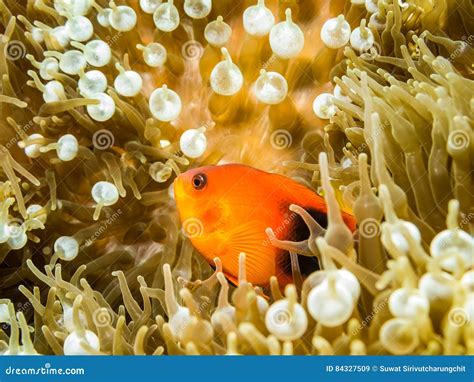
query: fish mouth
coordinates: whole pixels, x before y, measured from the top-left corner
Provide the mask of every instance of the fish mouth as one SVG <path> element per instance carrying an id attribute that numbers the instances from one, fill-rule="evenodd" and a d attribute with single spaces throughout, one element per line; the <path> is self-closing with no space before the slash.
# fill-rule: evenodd
<path id="1" fill-rule="evenodd" d="M 181 175 L 180 175 L 174 180 L 173 184 L 173 188 L 175 203 L 176 201 L 177 205 L 184 192 L 182 182 Z"/>
<path id="2" fill-rule="evenodd" d="M 179 211 L 184 208 L 187 208 L 193 199 L 186 190 L 186 184 L 188 181 L 188 176 L 186 176 L 186 173 L 181 174 L 174 180 L 173 185 L 174 196 L 175 202 Z"/>

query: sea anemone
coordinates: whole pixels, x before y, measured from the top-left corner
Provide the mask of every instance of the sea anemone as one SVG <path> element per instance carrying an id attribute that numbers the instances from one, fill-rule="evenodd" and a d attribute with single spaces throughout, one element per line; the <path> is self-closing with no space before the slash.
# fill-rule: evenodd
<path id="1" fill-rule="evenodd" d="M 208 354 L 474 354 L 473 192 L 474 132 L 472 3 L 462 2 L 370 1 L 273 1 L 149 0 L 40 0 L 28 1 L 0 0 L 0 149 L 0 288 L 0 350 L 1 354 Z M 270 244 L 292 252 L 293 283 L 281 289 L 275 276 L 270 279 L 270 287 L 263 289 L 246 281 L 244 252 L 240 256 L 239 286 L 229 286 L 218 257 L 212 269 L 194 249 L 179 224 L 171 187 L 174 178 L 187 168 L 235 161 L 293 177 L 323 195 L 328 207 L 328 227 L 324 229 L 299 205 L 290 209 L 303 218 L 311 234 L 305 242 L 279 241 L 271 229 L 267 230 Z M 303 279 L 295 256 L 317 256 L 321 269 Z M 352 211 L 359 225 L 355 235 L 344 225 L 340 208 Z"/>

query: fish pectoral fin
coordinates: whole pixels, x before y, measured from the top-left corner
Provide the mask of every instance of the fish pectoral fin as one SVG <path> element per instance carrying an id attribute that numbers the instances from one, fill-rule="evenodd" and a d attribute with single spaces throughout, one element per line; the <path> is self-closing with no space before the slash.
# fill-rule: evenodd
<path id="1" fill-rule="evenodd" d="M 246 257 L 245 264 L 247 279 L 252 282 L 261 283 L 266 283 L 275 270 L 275 249 L 270 243 L 265 232 L 265 227 L 258 221 L 249 221 L 230 230 L 222 234 L 223 243 L 226 248 L 227 255 L 222 259 L 225 271 L 233 275 L 233 280 L 228 276 L 231 281 L 238 284 L 239 261 L 239 257 L 240 253 L 245 253 Z"/>

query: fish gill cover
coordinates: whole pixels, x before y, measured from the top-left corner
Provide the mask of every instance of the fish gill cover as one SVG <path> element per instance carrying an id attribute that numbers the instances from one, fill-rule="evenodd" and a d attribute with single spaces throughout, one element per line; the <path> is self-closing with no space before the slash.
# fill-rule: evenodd
<path id="1" fill-rule="evenodd" d="M 294 1 L 128 0 L 0 0 L 0 180 L 0 353 L 11 354 L 474 354 L 473 189 L 473 6 L 470 0 L 415 1 L 411 0 Z M 304 278 L 293 260 L 293 281 L 282 290 L 273 276 L 267 289 L 246 282 L 245 253 L 240 254 L 239 287 L 232 287 L 222 273 L 222 261 L 216 258 L 214 271 L 194 249 L 187 236 L 199 234 L 201 221 L 180 225 L 171 189 L 176 176 L 189 168 L 228 162 L 242 163 L 297 179 L 325 197 L 328 209 L 328 229 L 320 227 L 303 208 L 292 206 L 294 212 L 302 216 L 312 234 L 306 243 L 281 242 L 268 230 L 268 243 L 303 256 L 318 256 L 321 269 Z M 354 213 L 359 228 L 354 235 L 342 222 L 341 207 Z"/>

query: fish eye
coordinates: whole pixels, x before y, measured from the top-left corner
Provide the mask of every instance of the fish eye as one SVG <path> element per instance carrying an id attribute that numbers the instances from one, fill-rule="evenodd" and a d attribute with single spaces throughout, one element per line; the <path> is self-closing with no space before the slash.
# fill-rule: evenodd
<path id="1" fill-rule="evenodd" d="M 201 173 L 200 174 L 196 174 L 192 179 L 192 184 L 195 189 L 198 190 L 202 189 L 206 184 L 207 183 L 207 179 L 205 175 Z"/>

